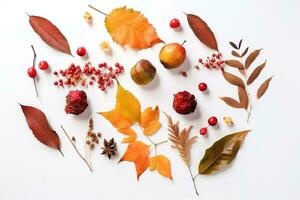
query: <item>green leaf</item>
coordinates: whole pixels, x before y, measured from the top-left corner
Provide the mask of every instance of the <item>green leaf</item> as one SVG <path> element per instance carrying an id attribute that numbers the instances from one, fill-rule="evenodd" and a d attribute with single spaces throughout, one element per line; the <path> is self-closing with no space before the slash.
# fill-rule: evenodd
<path id="1" fill-rule="evenodd" d="M 199 164 L 198 171 L 199 174 L 212 174 L 217 172 L 223 169 L 230 164 L 235 157 L 240 148 L 241 144 L 242 144 L 246 136 L 250 130 L 246 130 L 239 132 L 228 135 L 222 138 L 216 142 L 209 148 L 206 151 L 204 156 L 200 162 Z"/>

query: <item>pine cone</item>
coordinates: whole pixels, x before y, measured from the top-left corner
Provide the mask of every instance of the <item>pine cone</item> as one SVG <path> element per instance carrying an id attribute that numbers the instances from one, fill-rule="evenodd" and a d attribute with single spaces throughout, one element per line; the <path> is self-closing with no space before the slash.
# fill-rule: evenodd
<path id="1" fill-rule="evenodd" d="M 117 151 L 117 145 L 114 140 L 114 138 L 113 138 L 109 140 L 109 143 L 105 138 L 104 140 L 104 144 L 103 142 L 104 147 L 102 147 L 103 151 L 101 154 L 106 155 L 110 160 L 111 156 L 115 156 Z"/>

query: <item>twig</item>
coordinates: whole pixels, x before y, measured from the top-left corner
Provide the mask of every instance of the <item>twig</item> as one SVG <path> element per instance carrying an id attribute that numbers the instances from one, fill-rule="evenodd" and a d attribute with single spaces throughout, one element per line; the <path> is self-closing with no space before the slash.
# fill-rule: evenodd
<path id="1" fill-rule="evenodd" d="M 107 14 L 101 11 L 93 6 L 89 4 L 88 6 L 98 12 L 106 16 Z"/>
<path id="2" fill-rule="evenodd" d="M 195 191 L 198 197 L 199 195 L 195 182 L 195 178 L 199 175 L 198 174 L 194 177 L 191 171 L 191 169 L 189 165 L 187 166 L 189 170 L 189 171 L 193 184 Z"/>
<path id="3" fill-rule="evenodd" d="M 67 137 L 68 139 L 71 143 L 74 148 L 79 156 L 86 164 L 89 168 L 89 169 L 92 173 L 93 171 L 91 167 L 87 161 L 80 153 L 77 148 L 74 144 L 69 136 L 61 124 L 61 127 L 63 131 Z"/>
<path id="4" fill-rule="evenodd" d="M 36 60 L 36 56 L 37 56 L 33 45 L 31 45 L 31 46 L 33 53 L 34 57 L 33 55 L 33 62 L 32 67 L 35 67 Z M 34 85 L 37 98 L 38 98 L 38 92 L 35 79 L 34 77 L 33 80 Z"/>

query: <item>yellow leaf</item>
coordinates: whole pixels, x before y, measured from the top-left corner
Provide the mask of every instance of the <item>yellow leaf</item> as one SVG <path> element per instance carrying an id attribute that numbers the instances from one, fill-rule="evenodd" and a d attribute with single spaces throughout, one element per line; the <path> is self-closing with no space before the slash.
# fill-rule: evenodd
<path id="1" fill-rule="evenodd" d="M 162 155 L 158 155 L 154 157 L 152 157 L 150 158 L 149 167 L 151 171 L 157 170 L 159 174 L 165 177 L 172 179 L 171 170 L 171 166 L 170 161 L 166 156 Z"/>
<path id="2" fill-rule="evenodd" d="M 111 110 L 113 111 L 103 112 L 98 113 L 100 114 L 104 117 L 109 121 L 110 121 L 112 125 L 116 128 L 125 129 L 131 126 L 132 125 L 132 121 L 131 123 L 130 121 L 123 118 L 118 114 L 116 110 Z"/>
<path id="3" fill-rule="evenodd" d="M 150 122 L 146 128 L 144 130 L 144 135 L 149 136 L 153 135 L 155 133 L 160 129 L 161 125 L 162 124 L 158 121 L 154 121 Z"/>
<path id="4" fill-rule="evenodd" d="M 146 128 L 149 124 L 150 122 L 154 121 L 158 121 L 159 119 L 159 109 L 157 105 L 154 109 L 153 111 L 151 107 L 146 108 L 142 113 L 141 115 L 140 126 L 144 128 Z"/>
<path id="5" fill-rule="evenodd" d="M 111 36 L 114 41 L 122 46 L 127 45 L 132 48 L 137 49 L 141 49 L 148 48 L 157 43 L 162 42 L 162 41 L 158 36 L 155 29 L 141 13 L 137 11 L 124 7 L 123 7 L 112 10 L 111 13 L 106 16 L 105 20 L 105 24 L 107 29 Z"/>
<path id="6" fill-rule="evenodd" d="M 129 144 L 125 153 L 122 157 L 119 162 L 125 161 L 134 162 L 136 170 L 137 175 L 137 179 L 139 179 L 140 175 L 149 167 L 149 146 L 140 141 L 136 141 Z"/>
<path id="7" fill-rule="evenodd" d="M 130 143 L 135 141 L 137 137 L 137 135 L 135 131 L 132 128 L 128 127 L 130 128 L 122 129 L 116 129 L 119 130 L 117 131 L 126 135 L 128 135 L 128 137 L 124 138 L 122 141 L 122 143 Z"/>

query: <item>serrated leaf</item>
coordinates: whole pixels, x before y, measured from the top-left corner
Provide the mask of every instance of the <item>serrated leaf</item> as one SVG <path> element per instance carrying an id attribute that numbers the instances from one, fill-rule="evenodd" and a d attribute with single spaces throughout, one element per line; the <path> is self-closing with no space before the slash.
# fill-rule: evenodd
<path id="1" fill-rule="evenodd" d="M 253 51 L 247 58 L 245 62 L 245 67 L 247 70 L 250 66 L 259 55 L 261 50 L 262 49 L 258 49 L 258 50 Z"/>
<path id="2" fill-rule="evenodd" d="M 216 142 L 209 148 L 205 151 L 205 154 L 201 161 L 200 161 L 198 169 L 198 173 L 203 175 L 212 174 L 218 172 L 226 167 L 233 161 L 237 154 L 243 142 L 249 131 L 249 130 L 239 132 L 235 133 L 225 136 Z"/>
<path id="3" fill-rule="evenodd" d="M 265 93 L 267 90 L 269 86 L 269 84 L 273 77 L 268 78 L 264 83 L 263 81 L 263 83 L 259 88 L 257 92 L 257 97 L 258 99 L 262 97 Z"/>
<path id="4" fill-rule="evenodd" d="M 44 113 L 40 110 L 34 107 L 22 105 L 20 104 L 21 108 L 26 119 L 26 121 L 33 134 L 40 142 L 49 147 L 60 151 L 60 140 L 57 134 L 50 126 Z"/>
<path id="5" fill-rule="evenodd" d="M 222 100 L 228 105 L 234 108 L 243 108 L 241 104 L 237 101 L 234 99 L 230 97 L 220 97 L 221 101 Z"/>
<path id="6" fill-rule="evenodd" d="M 231 67 L 232 67 L 243 70 L 244 68 L 244 66 L 240 61 L 236 60 L 226 60 L 225 63 L 227 65 Z"/>
<path id="7" fill-rule="evenodd" d="M 162 155 L 156 155 L 158 156 L 150 157 L 149 167 L 150 171 L 158 170 L 157 171 L 158 173 L 163 176 L 168 178 L 172 179 L 171 169 L 171 165 L 170 161 L 166 156 Z"/>
<path id="8" fill-rule="evenodd" d="M 245 89 L 241 87 L 238 87 L 238 94 L 240 103 L 242 107 L 246 110 L 247 110 L 249 104 L 249 100 L 248 95 Z"/>
<path id="9" fill-rule="evenodd" d="M 231 54 L 236 57 L 242 57 L 238 54 L 240 53 L 235 52 L 237 51 L 232 50 Z"/>
<path id="10" fill-rule="evenodd" d="M 249 77 L 247 81 L 247 85 L 249 85 L 256 80 L 257 76 L 258 77 L 265 66 L 266 64 L 266 60 L 264 63 L 260 65 L 256 68 L 255 69 Z"/>
<path id="11" fill-rule="evenodd" d="M 58 28 L 51 22 L 47 19 L 39 16 L 33 16 L 29 15 L 29 22 L 34 31 L 39 35 L 44 42 L 53 48 L 57 50 L 67 54 L 72 55 L 68 41 Z"/>
<path id="12" fill-rule="evenodd" d="M 162 41 L 158 36 L 155 29 L 141 13 L 132 9 L 124 7 L 114 9 L 106 16 L 105 20 L 105 24 L 107 29 L 111 36 L 114 41 L 122 46 L 127 45 L 132 48 L 137 49 L 143 49 L 148 48 L 154 45 L 154 44 L 162 42 Z"/>
<path id="13" fill-rule="evenodd" d="M 189 25 L 192 30 L 197 38 L 204 44 L 210 48 L 218 51 L 218 45 L 214 34 L 210 28 L 205 21 L 202 20 L 199 16 L 192 14 L 186 14 Z"/>
<path id="14" fill-rule="evenodd" d="M 231 40 L 229 43 L 234 49 L 238 49 L 237 45 L 233 42 Z"/>
<path id="15" fill-rule="evenodd" d="M 243 57 L 248 53 L 249 47 L 247 47 L 241 55 L 241 57 Z"/>
<path id="16" fill-rule="evenodd" d="M 230 73 L 223 71 L 222 73 L 224 78 L 230 83 L 234 85 L 239 86 L 245 88 L 245 85 L 243 81 L 238 77 Z"/>

